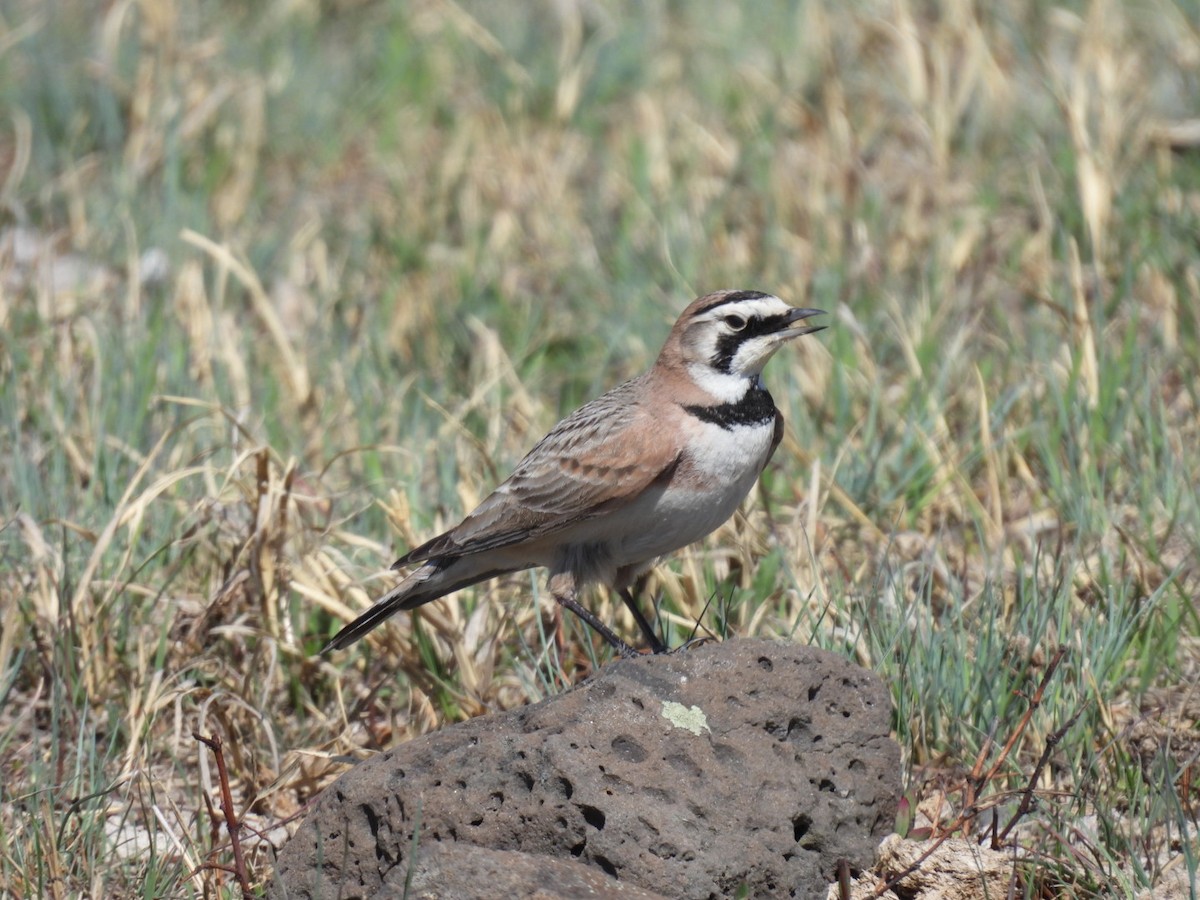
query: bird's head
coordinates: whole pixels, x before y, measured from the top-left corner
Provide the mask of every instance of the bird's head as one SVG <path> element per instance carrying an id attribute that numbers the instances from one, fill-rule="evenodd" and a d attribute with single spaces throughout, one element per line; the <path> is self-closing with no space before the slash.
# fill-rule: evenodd
<path id="1" fill-rule="evenodd" d="M 791 307 L 778 297 L 757 291 L 725 290 L 701 297 L 687 307 L 677 321 L 663 350 L 662 361 L 684 366 L 696 373 L 711 372 L 714 380 L 733 379 L 756 379 L 771 356 L 788 340 L 822 330 L 825 326 L 805 326 L 800 324 L 810 317 L 824 314 L 823 310 Z"/>

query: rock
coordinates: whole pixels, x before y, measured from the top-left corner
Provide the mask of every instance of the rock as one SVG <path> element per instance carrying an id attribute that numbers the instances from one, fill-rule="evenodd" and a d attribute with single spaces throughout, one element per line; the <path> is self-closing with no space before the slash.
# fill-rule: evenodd
<path id="1" fill-rule="evenodd" d="M 572 900 L 583 897 L 599 900 L 667 900 L 665 895 L 651 892 L 626 881 L 619 881 L 575 859 L 563 859 L 512 850 L 498 850 L 442 841 L 434 843 L 418 854 L 412 877 L 406 888 L 407 866 L 396 867 L 385 876 L 382 890 L 373 893 L 373 897 L 412 900 L 461 900 L 465 898 L 530 898 L 534 900 Z"/>
<path id="2" fill-rule="evenodd" d="M 902 897 L 914 900 L 981 900 L 1011 896 L 1016 882 L 1015 867 L 1019 859 L 1026 859 L 1025 853 L 1014 855 L 1012 848 L 993 849 L 976 841 L 957 839 L 946 840 L 934 847 L 934 841 L 912 841 L 892 833 L 880 844 L 877 862 L 873 872 L 865 873 L 851 885 L 850 900 L 895 900 Z M 889 881 L 919 862 L 917 868 L 899 881 L 895 889 L 879 895 L 876 889 L 881 882 Z M 840 891 L 830 887 L 825 900 L 838 900 Z"/>
<path id="3" fill-rule="evenodd" d="M 427 878 L 424 896 L 485 897 L 531 895 L 543 882 L 498 885 L 491 873 L 503 867 L 492 851 L 513 851 L 543 861 L 547 873 L 563 862 L 606 875 L 608 892 L 629 884 L 675 897 L 822 897 L 842 857 L 857 871 L 869 867 L 878 841 L 892 829 L 900 786 L 899 749 L 889 736 L 890 701 L 878 677 L 829 652 L 790 644 L 738 640 L 677 653 L 612 662 L 586 683 L 543 703 L 454 725 L 361 763 L 328 788 L 280 855 L 271 897 L 364 897 L 403 889 L 414 848 L 418 871 L 446 870 L 445 855 L 454 846 L 457 876 L 480 879 L 440 894 Z"/>

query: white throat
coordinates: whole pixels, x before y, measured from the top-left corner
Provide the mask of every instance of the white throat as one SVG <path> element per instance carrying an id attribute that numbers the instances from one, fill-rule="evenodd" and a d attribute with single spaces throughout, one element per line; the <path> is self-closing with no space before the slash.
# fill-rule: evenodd
<path id="1" fill-rule="evenodd" d="M 752 379 L 742 375 L 721 372 L 708 365 L 696 363 L 688 366 L 688 373 L 696 384 L 721 403 L 735 403 L 743 399 L 748 390 L 758 381 L 758 376 Z"/>

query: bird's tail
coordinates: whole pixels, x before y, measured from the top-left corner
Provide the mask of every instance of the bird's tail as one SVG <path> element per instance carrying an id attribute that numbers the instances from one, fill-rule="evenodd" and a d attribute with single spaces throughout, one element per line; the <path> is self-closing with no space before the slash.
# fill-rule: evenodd
<path id="1" fill-rule="evenodd" d="M 472 565 L 469 556 L 452 560 L 430 560 L 411 573 L 360 616 L 341 629 L 323 649 L 322 653 L 343 649 L 361 638 L 391 616 L 403 610 L 409 610 L 476 583 L 527 567 L 523 566 L 485 570 L 477 565 Z"/>

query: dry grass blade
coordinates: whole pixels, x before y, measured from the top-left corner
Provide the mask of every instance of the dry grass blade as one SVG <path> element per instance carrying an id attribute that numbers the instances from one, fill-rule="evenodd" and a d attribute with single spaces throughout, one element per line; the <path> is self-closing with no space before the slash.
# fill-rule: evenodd
<path id="1" fill-rule="evenodd" d="M 294 349 L 281 320 L 256 274 L 246 263 L 236 257 L 231 249 L 189 229 L 185 229 L 181 234 L 182 240 L 203 250 L 224 270 L 230 272 L 247 291 L 256 313 L 272 339 L 281 359 L 282 373 L 290 388 L 295 409 L 304 409 L 312 399 L 312 391 L 307 366 Z"/>

